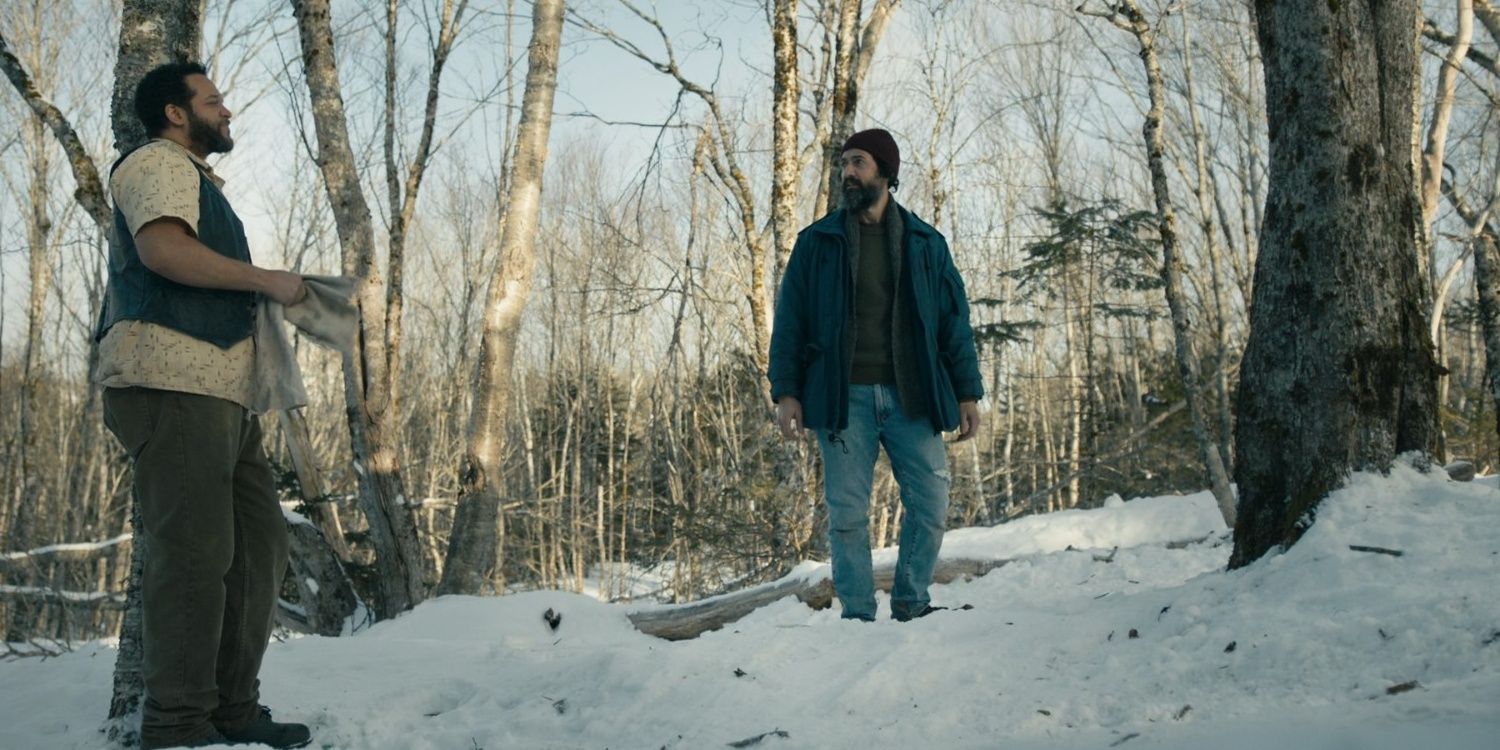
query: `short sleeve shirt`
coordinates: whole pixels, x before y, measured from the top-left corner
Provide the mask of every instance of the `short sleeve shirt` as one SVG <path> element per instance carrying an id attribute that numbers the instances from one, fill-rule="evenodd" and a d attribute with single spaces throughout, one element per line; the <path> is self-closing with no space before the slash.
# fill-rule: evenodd
<path id="1" fill-rule="evenodd" d="M 253 336 L 226 349 L 158 324 L 135 320 L 124 320 L 112 325 L 99 344 L 99 364 L 95 379 L 104 387 L 143 387 L 217 397 L 245 406 L 250 403 L 254 366 Z M 171 218 L 181 220 L 196 236 L 199 217 L 200 168 L 217 187 L 223 184 L 208 165 L 177 143 L 158 138 L 134 151 L 116 168 L 110 179 L 110 193 L 132 235 L 156 219 Z"/>

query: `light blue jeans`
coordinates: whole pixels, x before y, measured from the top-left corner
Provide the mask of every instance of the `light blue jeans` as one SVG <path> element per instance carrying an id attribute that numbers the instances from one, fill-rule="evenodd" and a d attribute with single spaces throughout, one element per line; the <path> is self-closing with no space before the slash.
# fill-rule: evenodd
<path id="1" fill-rule="evenodd" d="M 891 604 L 893 617 L 916 616 L 930 603 L 929 588 L 944 534 L 950 481 L 944 444 L 927 419 L 906 418 L 893 385 L 850 385 L 848 428 L 842 431 L 819 431 L 818 439 L 824 466 L 824 493 L 829 513 L 829 531 L 834 587 L 846 619 L 875 620 L 876 608 L 869 530 L 869 502 L 873 481 L 873 471 L 880 447 L 884 446 L 899 487 L 904 510 Z"/>

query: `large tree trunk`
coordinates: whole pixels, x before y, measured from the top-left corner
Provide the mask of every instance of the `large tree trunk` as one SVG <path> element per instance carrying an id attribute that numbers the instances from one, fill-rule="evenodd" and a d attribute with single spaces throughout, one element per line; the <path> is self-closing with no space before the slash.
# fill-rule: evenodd
<path id="1" fill-rule="evenodd" d="M 414 607 L 425 595 L 422 559 L 411 508 L 406 502 L 397 449 L 398 414 L 390 401 L 395 374 L 388 355 L 385 287 L 374 256 L 374 234 L 370 212 L 361 188 L 349 137 L 337 70 L 328 0 L 294 0 L 293 7 L 296 16 L 318 145 L 316 160 L 323 174 L 343 252 L 343 273 L 362 279 L 355 297 L 361 316 L 361 331 L 352 353 L 343 362 L 346 408 L 360 506 L 366 517 L 375 554 L 377 589 L 376 613 L 383 619 Z"/>
<path id="2" fill-rule="evenodd" d="M 1240 498 L 1231 568 L 1246 565 L 1278 546 L 1294 544 L 1313 521 L 1319 502 L 1353 470 L 1386 470 L 1397 454 L 1407 451 L 1431 452 L 1436 436 L 1436 366 L 1426 324 L 1428 285 L 1419 263 L 1422 222 L 1416 177 L 1419 3 L 1415 0 L 1341 2 L 1256 0 L 1258 32 L 1265 69 L 1270 140 L 1270 183 L 1260 253 L 1255 272 L 1251 324 L 1238 395 L 1236 476 Z"/>
<path id="3" fill-rule="evenodd" d="M 125 0 L 123 5 L 111 111 L 111 119 L 116 151 L 122 154 L 145 142 L 148 138 L 133 109 L 135 87 L 144 75 L 155 67 L 170 62 L 198 61 L 201 52 L 203 0 Z"/>
<path id="4" fill-rule="evenodd" d="M 773 19 L 774 67 L 773 96 L 773 175 L 771 213 L 776 263 L 772 289 L 779 293 L 781 279 L 795 242 L 798 229 L 797 204 L 802 162 L 798 143 L 800 94 L 797 37 L 797 4 L 795 0 L 774 0 Z M 771 532 L 784 538 L 793 563 L 810 549 L 820 502 L 810 491 L 807 440 L 783 442 L 776 456 L 777 496 L 786 500 L 784 513 L 777 510 Z M 765 389 L 761 399 L 768 399 L 769 391 Z M 762 379 L 762 389 L 770 385 Z"/>
<path id="5" fill-rule="evenodd" d="M 501 240 L 500 257 L 492 278 L 484 319 L 479 380 L 470 421 L 467 448 L 461 473 L 461 493 L 439 592 L 473 594 L 504 590 L 500 550 L 504 521 L 501 512 L 502 464 L 516 340 L 529 294 L 535 262 L 535 242 L 557 73 L 564 0 L 536 0 L 533 9 L 533 31 L 528 53 L 528 69 L 516 144 L 508 212 Z"/>

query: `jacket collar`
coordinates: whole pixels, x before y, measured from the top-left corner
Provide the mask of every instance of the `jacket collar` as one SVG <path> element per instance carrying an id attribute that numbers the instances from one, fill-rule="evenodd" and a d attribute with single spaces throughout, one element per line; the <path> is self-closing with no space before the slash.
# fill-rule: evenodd
<path id="1" fill-rule="evenodd" d="M 810 233 L 832 235 L 841 237 L 845 235 L 845 218 L 847 214 L 847 209 L 841 207 L 831 212 L 807 227 L 804 231 Z M 899 211 L 905 231 L 914 235 L 934 236 L 938 231 L 892 199 L 889 206 Z"/>

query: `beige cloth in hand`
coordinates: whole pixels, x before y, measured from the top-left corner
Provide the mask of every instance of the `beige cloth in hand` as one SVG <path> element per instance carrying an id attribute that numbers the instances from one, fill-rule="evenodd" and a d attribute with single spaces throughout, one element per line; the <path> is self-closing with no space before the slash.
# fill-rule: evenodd
<path id="1" fill-rule="evenodd" d="M 305 337 L 321 346 L 346 354 L 352 354 L 359 326 L 359 311 L 352 299 L 359 280 L 344 276 L 303 276 L 307 292 L 302 300 L 287 307 L 262 295 L 258 303 L 255 330 L 255 373 L 249 410 L 259 414 L 307 406 L 307 396 L 295 354 L 283 323 L 288 321 Z"/>

